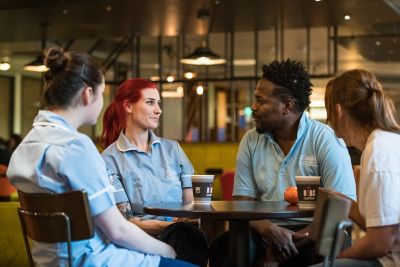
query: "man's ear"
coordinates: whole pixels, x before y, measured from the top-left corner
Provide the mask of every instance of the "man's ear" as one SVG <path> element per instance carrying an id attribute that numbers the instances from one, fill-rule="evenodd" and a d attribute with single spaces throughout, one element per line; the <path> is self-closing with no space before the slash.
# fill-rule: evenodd
<path id="1" fill-rule="evenodd" d="M 293 100 L 294 99 L 288 99 L 284 101 L 284 114 L 288 114 L 289 112 L 294 110 L 294 106 L 295 104 Z"/>
<path id="2" fill-rule="evenodd" d="M 124 100 L 123 103 L 124 110 L 128 113 L 133 113 L 133 107 L 132 103 L 127 100 Z"/>
<path id="3" fill-rule="evenodd" d="M 87 88 L 86 86 L 82 92 L 82 101 L 84 105 L 89 105 L 93 100 L 93 91 L 92 87 L 88 86 Z"/>

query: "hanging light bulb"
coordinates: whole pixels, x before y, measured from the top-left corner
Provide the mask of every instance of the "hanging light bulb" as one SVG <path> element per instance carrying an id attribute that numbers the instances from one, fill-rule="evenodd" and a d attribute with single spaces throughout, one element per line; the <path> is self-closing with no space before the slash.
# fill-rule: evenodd
<path id="1" fill-rule="evenodd" d="M 212 65 L 225 64 L 226 60 L 222 58 L 218 55 L 211 51 L 209 47 L 207 46 L 201 46 L 196 48 L 194 52 L 186 56 L 179 61 L 184 64 L 199 65 Z"/>
<path id="2" fill-rule="evenodd" d="M 173 75 L 169 74 L 171 75 L 168 75 L 166 79 L 168 83 L 169 82 L 172 83 L 175 79 Z"/>
<path id="3" fill-rule="evenodd" d="M 188 71 L 184 73 L 184 77 L 187 79 L 191 79 L 195 77 L 196 77 L 196 73 L 195 73 L 191 71 Z"/>
<path id="4" fill-rule="evenodd" d="M 50 25 L 47 23 L 43 23 L 39 26 L 41 26 L 42 30 L 41 51 L 35 60 L 24 65 L 23 69 L 27 71 L 40 72 L 44 72 L 48 70 L 44 63 L 44 56 L 43 54 L 46 47 L 46 42 L 47 34 L 46 36 L 47 31 L 47 27 Z"/>
<path id="5" fill-rule="evenodd" d="M 210 65 L 225 64 L 226 60 L 215 53 L 209 48 L 207 40 L 208 38 L 207 20 L 209 19 L 210 14 L 209 10 L 205 7 L 204 7 L 200 9 L 199 8 L 197 17 L 202 20 L 203 25 L 204 29 L 203 31 L 206 35 L 202 41 L 201 46 L 197 47 L 193 52 L 186 56 L 180 59 L 181 64 L 202 65 Z"/>
<path id="6" fill-rule="evenodd" d="M 2 71 L 6 71 L 10 69 L 11 67 L 11 65 L 7 62 L 0 62 L 0 70 Z"/>
<path id="7" fill-rule="evenodd" d="M 173 64 L 174 54 L 173 50 L 172 45 L 167 45 L 163 46 L 163 51 L 164 49 L 166 53 L 169 60 L 169 69 L 166 76 L 166 81 L 170 83 L 174 82 L 175 81 L 175 77 L 173 69 Z"/>
<path id="8" fill-rule="evenodd" d="M 196 93 L 199 95 L 203 95 L 204 91 L 204 87 L 200 84 L 196 87 Z"/>

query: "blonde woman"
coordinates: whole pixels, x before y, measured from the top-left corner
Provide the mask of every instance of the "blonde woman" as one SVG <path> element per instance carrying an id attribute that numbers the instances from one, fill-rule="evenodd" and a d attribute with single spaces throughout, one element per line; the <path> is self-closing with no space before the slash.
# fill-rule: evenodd
<path id="1" fill-rule="evenodd" d="M 353 146 L 362 151 L 358 195 L 358 202 L 353 201 L 351 206 L 350 217 L 356 224 L 366 231 L 366 235 L 357 241 L 350 247 L 340 253 L 336 262 L 336 266 L 382 266 L 386 267 L 393 266 L 400 266 L 400 247 L 399 236 L 400 214 L 400 127 L 395 118 L 395 110 L 393 104 L 385 95 L 380 84 L 374 75 L 364 70 L 356 69 L 344 73 L 330 81 L 327 86 L 325 97 L 328 118 L 328 122 L 333 128 L 337 136 L 343 138 L 348 146 Z"/>

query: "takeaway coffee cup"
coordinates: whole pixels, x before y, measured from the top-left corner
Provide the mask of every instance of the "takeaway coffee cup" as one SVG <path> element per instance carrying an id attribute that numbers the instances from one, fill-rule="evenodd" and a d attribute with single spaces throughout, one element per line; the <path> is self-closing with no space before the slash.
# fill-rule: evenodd
<path id="1" fill-rule="evenodd" d="M 296 176 L 295 179 L 296 179 L 296 183 L 298 194 L 298 205 L 302 208 L 314 208 L 315 206 L 318 195 L 318 189 L 319 191 L 321 177 L 319 176 Z"/>
<path id="2" fill-rule="evenodd" d="M 195 203 L 210 203 L 212 195 L 213 185 L 214 175 L 192 175 L 192 184 L 194 199 Z"/>

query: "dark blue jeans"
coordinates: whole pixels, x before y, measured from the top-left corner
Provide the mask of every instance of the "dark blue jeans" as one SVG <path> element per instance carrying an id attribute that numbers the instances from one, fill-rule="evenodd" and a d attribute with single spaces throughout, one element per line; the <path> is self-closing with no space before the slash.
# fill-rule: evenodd
<path id="1" fill-rule="evenodd" d="M 229 240 L 228 233 L 226 232 L 216 237 L 210 244 L 209 259 L 209 267 L 229 267 L 228 257 L 229 249 Z M 312 265 L 321 262 L 323 258 L 315 253 L 315 242 L 310 239 L 299 248 L 299 254 L 295 257 L 279 265 L 281 267 L 303 267 Z M 257 233 L 252 232 L 250 238 L 250 260 L 251 266 L 262 266 L 262 262 L 266 259 L 266 250 L 268 245 L 265 239 Z M 351 245 L 351 239 L 347 234 L 342 249 Z"/>
<path id="2" fill-rule="evenodd" d="M 159 267 L 197 267 L 197 265 L 196 265 L 182 261 L 180 260 L 167 258 L 161 257 L 160 264 L 159 262 Z"/>
<path id="3" fill-rule="evenodd" d="M 363 260 L 344 258 L 339 258 L 341 259 L 336 259 L 335 262 L 334 261 L 336 267 L 382 267 L 382 264 L 377 260 L 376 259 L 372 260 Z M 320 264 L 311 266 L 312 267 L 322 267 L 323 265 L 321 262 Z"/>

